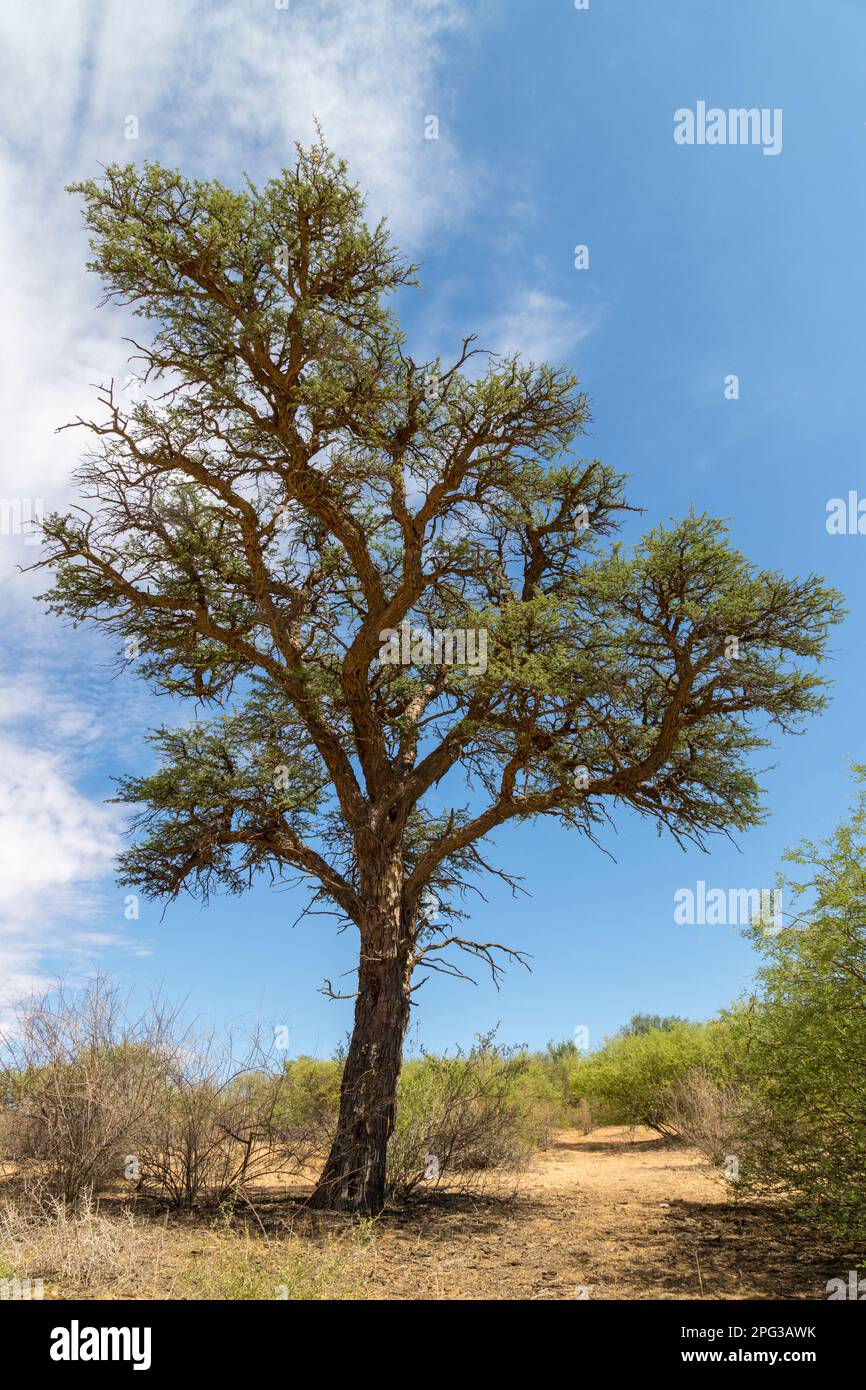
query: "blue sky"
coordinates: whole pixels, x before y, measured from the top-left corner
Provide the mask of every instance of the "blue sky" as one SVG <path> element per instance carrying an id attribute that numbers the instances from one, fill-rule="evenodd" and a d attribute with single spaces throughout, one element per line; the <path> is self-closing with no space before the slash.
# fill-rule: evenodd
<path id="1" fill-rule="evenodd" d="M 414 351 L 450 353 L 462 334 L 477 331 L 483 343 L 571 362 L 592 399 L 594 422 L 584 450 L 630 475 L 629 499 L 646 511 L 626 524 L 627 538 L 693 506 L 729 520 L 733 540 L 753 561 L 789 574 L 818 571 L 845 593 L 851 615 L 833 635 L 833 704 L 801 737 L 780 740 L 766 758 L 767 824 L 740 839 L 688 854 L 626 814 L 604 841 L 615 861 L 549 824 L 507 829 L 496 837 L 496 859 L 524 877 L 532 896 L 514 899 L 493 880 L 472 913 L 475 933 L 531 952 L 532 974 L 511 967 L 498 994 L 481 975 L 477 987 L 433 978 L 418 995 L 417 1036 L 429 1047 L 465 1042 L 499 1022 L 502 1039 L 540 1045 L 586 1026 L 593 1044 L 638 1010 L 706 1017 L 747 986 L 755 960 L 734 927 L 674 925 L 673 893 L 700 880 L 722 888 L 770 885 L 785 846 L 829 831 L 851 801 L 850 761 L 863 760 L 864 536 L 827 535 L 827 499 L 866 491 L 862 328 L 866 315 L 862 244 L 866 205 L 866 10 L 858 1 L 730 0 L 591 1 L 588 12 L 565 0 L 472 3 L 294 0 L 286 12 L 262 3 L 155 4 L 144 17 L 117 3 L 64 5 L 62 22 L 46 29 L 35 14 L 4 15 L 2 259 L 13 326 L 1 348 L 7 445 L 1 495 L 63 504 L 75 448 L 51 429 L 90 403 L 89 383 L 122 372 L 124 315 L 94 309 L 98 288 L 83 275 L 84 242 L 62 184 L 116 158 L 156 158 L 229 183 L 274 172 L 317 117 L 409 254 L 422 262 L 423 291 L 402 294 L 399 308 Z M 129 922 L 109 865 L 122 828 L 105 800 L 114 774 L 147 767 L 146 727 L 167 714 L 129 676 L 109 681 L 106 653 L 92 637 L 62 630 L 32 604 L 33 582 L 13 567 L 34 557 L 17 536 L 0 536 L 5 627 L 0 699 L 0 957 L 9 993 L 56 971 L 110 970 L 140 991 L 156 983 L 213 1021 L 261 1018 L 288 1026 L 291 1050 L 327 1054 L 350 1026 L 350 1005 L 325 1001 L 317 987 L 352 970 L 355 942 L 318 916 L 291 928 L 304 896 L 261 886 L 244 898 L 142 908 Z M 711 106 L 782 109 L 783 146 L 774 158 L 755 146 L 677 146 L 673 136 L 676 109 Z M 589 269 L 574 269 L 575 245 L 589 246 Z M 725 376 L 739 376 L 740 399 L 725 399 Z M 128 114 L 140 117 L 138 141 L 124 139 Z M 439 140 L 424 140 L 426 116 L 438 116 Z"/>

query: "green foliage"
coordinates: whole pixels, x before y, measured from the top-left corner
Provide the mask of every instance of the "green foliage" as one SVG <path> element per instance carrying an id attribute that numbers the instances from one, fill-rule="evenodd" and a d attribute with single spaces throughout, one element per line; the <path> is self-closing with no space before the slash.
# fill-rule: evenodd
<path id="1" fill-rule="evenodd" d="M 537 1109 L 523 1088 L 527 1066 L 526 1054 L 520 1049 L 498 1047 L 490 1034 L 479 1038 L 468 1052 L 458 1049 L 454 1056 L 425 1054 L 405 1062 L 398 1085 L 396 1121 L 388 1152 L 388 1189 L 403 1198 L 423 1183 L 426 1189 L 459 1174 L 462 1189 L 478 1184 L 478 1176 L 494 1170 L 516 1170 L 523 1166 L 539 1138 Z M 435 1160 L 433 1174 L 428 1170 L 429 1159 Z"/>
<path id="2" fill-rule="evenodd" d="M 606 1041 L 603 1047 L 583 1060 L 572 1078 L 572 1093 L 575 1101 L 586 1098 L 602 1108 L 605 1122 L 616 1124 L 645 1125 L 667 1136 L 676 1132 L 668 1116 L 671 1088 L 693 1068 L 701 1067 L 720 1072 L 724 1069 L 725 1040 L 723 1027 L 718 1024 L 702 1024 L 665 1020 L 664 1026 L 623 1032 Z"/>
<path id="3" fill-rule="evenodd" d="M 662 1030 L 667 1031 L 688 1021 L 678 1016 L 663 1016 L 655 1014 L 635 1014 L 619 1031 L 621 1035 L 640 1035 L 656 1030 Z"/>
<path id="4" fill-rule="evenodd" d="M 280 1122 L 292 1131 L 305 1131 L 312 1134 L 324 1134 L 334 1123 L 339 1105 L 342 1064 L 340 1059 L 316 1059 L 304 1056 L 285 1061 L 283 1072 L 287 1085 L 281 1086 L 278 1113 Z"/>
<path id="5" fill-rule="evenodd" d="M 763 958 L 754 997 L 730 1015 L 740 1058 L 739 1077 L 749 1096 L 744 1125 L 740 1175 L 746 1189 L 783 1191 L 832 1231 L 866 1251 L 866 873 L 866 790 L 861 790 L 853 814 L 831 837 L 816 844 L 807 840 L 785 857 L 801 871 L 783 882 L 783 898 L 790 906 L 785 927 L 775 933 L 755 925 L 749 934 Z"/>
<path id="6" fill-rule="evenodd" d="M 550 1041 L 544 1053 L 528 1053 L 521 1083 L 521 1091 L 527 1102 L 537 1112 L 540 1121 L 545 1119 L 551 1127 L 566 1126 L 573 1122 L 573 1112 L 572 1078 L 580 1062 L 580 1054 L 572 1039 L 556 1044 Z"/>

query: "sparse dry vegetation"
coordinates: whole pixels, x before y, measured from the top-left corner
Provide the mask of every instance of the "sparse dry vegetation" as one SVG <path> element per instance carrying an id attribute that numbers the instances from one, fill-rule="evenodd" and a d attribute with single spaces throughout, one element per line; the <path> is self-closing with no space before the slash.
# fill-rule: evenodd
<path id="1" fill-rule="evenodd" d="M 668 1098 L 667 1113 L 670 1124 L 677 1134 L 699 1151 L 715 1166 L 720 1167 L 736 1146 L 741 1129 L 739 1123 L 742 1104 L 740 1094 L 734 1086 L 720 1081 L 706 1068 L 698 1066 L 690 1069 L 671 1086 Z"/>
<path id="2" fill-rule="evenodd" d="M 823 1224 L 828 1242 L 843 1237 L 849 1262 L 862 1256 L 859 1200 L 845 1172 L 825 1158 L 826 1115 L 803 1115 L 793 1049 L 772 1076 L 763 1069 L 803 1013 L 804 1001 L 782 992 L 707 1024 L 639 1016 L 588 1056 L 567 1042 L 538 1053 L 500 1046 L 489 1034 L 464 1053 L 409 1056 L 402 1067 L 388 1169 L 388 1207 L 377 1220 L 310 1210 L 309 1194 L 337 1124 L 342 1059 L 275 1059 L 256 1037 L 240 1048 L 233 1039 L 197 1033 L 159 999 L 136 1015 L 111 981 L 98 978 L 79 990 L 62 986 L 23 1005 L 5 1038 L 0 1090 L 0 1280 L 42 1279 L 50 1297 L 309 1299 L 454 1296 L 428 1264 L 440 1244 L 456 1246 L 464 1280 L 475 1267 L 460 1244 L 460 1232 L 495 1233 L 490 1248 L 501 1274 L 522 1262 L 527 1241 L 558 1251 L 566 1214 L 578 1204 L 580 1229 L 596 1220 L 575 1195 L 575 1183 L 607 1185 L 596 1171 L 616 1162 L 649 1197 L 647 1238 L 656 1234 L 657 1208 L 670 1213 L 673 1191 L 695 1189 L 715 1221 L 749 1223 L 758 1242 L 775 1242 L 782 1200 Z M 773 941 L 765 979 L 810 988 L 814 940 Z M 815 1062 L 823 1036 L 819 1019 L 833 999 L 825 985 L 810 1001 L 811 1063 L 822 1086 L 835 1053 Z M 845 929 L 833 947 L 839 960 L 838 990 L 849 991 L 857 978 L 859 946 Z M 830 1211 L 812 1172 L 841 1186 L 847 1205 Z M 427 1282 L 413 1292 L 397 1266 L 407 1259 Z M 858 1024 L 851 1010 L 845 1024 L 853 1048 Z M 738 1170 L 728 1182 L 721 1167 L 733 1155 Z M 551 1209 L 548 1174 L 558 1195 Z M 501 1264 L 510 1243 L 519 1253 Z M 506 1276 L 523 1286 L 527 1273 Z M 772 1123 L 758 1122 L 762 1105 Z"/>
<path id="3" fill-rule="evenodd" d="M 157 1272 L 165 1237 L 165 1224 L 138 1221 L 128 1206 L 106 1213 L 91 1199 L 80 1200 L 73 1206 L 42 1191 L 30 1189 L 13 1200 L 7 1198 L 0 1207 L 0 1249 L 2 1253 L 3 1277 L 12 1279 L 39 1278 L 56 1289 L 60 1296 L 97 1296 L 101 1293 L 117 1291 L 118 1285 L 133 1292 L 137 1282 Z"/>

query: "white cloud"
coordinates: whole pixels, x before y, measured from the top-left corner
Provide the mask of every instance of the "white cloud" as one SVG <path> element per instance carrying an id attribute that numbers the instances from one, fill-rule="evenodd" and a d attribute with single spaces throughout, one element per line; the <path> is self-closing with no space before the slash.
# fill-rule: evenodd
<path id="1" fill-rule="evenodd" d="M 515 293 L 500 315 L 488 324 L 481 336 L 482 341 L 500 353 L 518 352 L 525 358 L 535 361 L 549 361 L 554 364 L 567 359 L 575 347 L 596 329 L 598 322 L 598 313 L 568 304 L 565 300 L 536 288 L 524 287 Z"/>
<path id="2" fill-rule="evenodd" d="M 18 743 L 0 734 L 0 971 L 4 1003 L 26 991 L 39 977 L 38 963 L 50 954 L 60 954 L 68 959 L 91 953 L 94 943 L 81 936 L 77 925 L 102 912 L 98 882 L 109 870 L 117 848 L 116 817 L 107 807 L 93 804 L 70 784 L 61 757 Z M 114 944 L 122 940 L 120 933 L 101 933 Z"/>

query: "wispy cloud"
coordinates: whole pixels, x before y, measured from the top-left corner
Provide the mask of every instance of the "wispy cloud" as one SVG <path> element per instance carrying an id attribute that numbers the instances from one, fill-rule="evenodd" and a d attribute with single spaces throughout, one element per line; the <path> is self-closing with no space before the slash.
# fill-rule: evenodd
<path id="1" fill-rule="evenodd" d="M 0 728 L 0 763 L 3 795 L 0 799 L 0 977 L 5 1001 L 22 993 L 38 978 L 38 962 L 54 952 L 70 959 L 93 946 L 78 936 L 81 926 L 102 912 L 99 882 L 110 868 L 117 846 L 116 815 L 78 793 L 67 775 L 62 756 L 14 741 Z M 115 944 L 122 940 L 122 933 L 106 933 Z"/>
<path id="2" fill-rule="evenodd" d="M 576 346 L 590 335 L 598 325 L 600 313 L 571 305 L 563 299 L 537 288 L 523 287 L 514 294 L 497 317 L 487 324 L 481 336 L 485 345 L 500 353 L 518 353 L 530 360 L 556 363 L 569 357 Z"/>
<path id="3" fill-rule="evenodd" d="M 164 0 L 133 7 L 116 0 L 69 0 L 54 7 L 49 25 L 30 7 L 5 7 L 0 14 L 0 87 L 5 135 L 0 198 L 0 276 L 4 297 L 4 332 L 0 345 L 0 376 L 6 418 L 0 496 L 60 500 L 80 442 L 74 433 L 55 437 L 52 431 L 90 403 L 89 384 L 124 372 L 123 315 L 95 311 L 98 287 L 83 271 L 86 250 L 76 205 L 62 190 L 68 181 L 94 174 L 101 163 L 153 159 L 181 165 L 192 174 L 238 183 L 244 171 L 261 180 L 293 159 L 293 140 L 311 138 L 316 119 L 369 195 L 372 216 L 387 214 L 397 238 L 410 253 L 467 207 L 470 185 L 451 133 L 448 93 L 441 84 L 445 38 L 465 20 L 466 8 L 449 0 L 373 0 L 351 7 L 333 0 L 292 0 L 289 9 L 224 0 L 205 5 Z M 429 113 L 440 116 L 439 139 L 425 140 L 424 121 Z M 128 140 L 129 118 L 135 117 L 137 138 Z"/>

